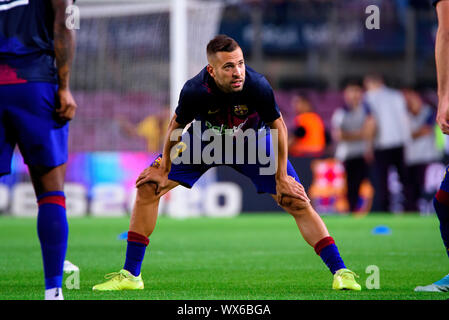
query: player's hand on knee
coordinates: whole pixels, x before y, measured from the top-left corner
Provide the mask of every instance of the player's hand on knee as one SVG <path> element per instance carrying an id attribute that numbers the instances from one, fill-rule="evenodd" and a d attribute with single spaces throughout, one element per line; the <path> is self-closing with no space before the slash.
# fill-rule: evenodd
<path id="1" fill-rule="evenodd" d="M 73 119 L 75 115 L 77 107 L 77 105 L 69 89 L 58 89 L 57 94 L 58 102 L 59 106 L 56 110 L 57 113 L 60 118 L 64 121 L 69 121 Z"/>
<path id="2" fill-rule="evenodd" d="M 297 199 L 301 200 L 305 204 L 309 204 L 310 200 L 303 186 L 291 176 L 286 176 L 288 177 L 284 179 L 280 179 L 276 181 L 276 199 L 278 204 L 282 207 L 284 198 L 288 197 Z"/>
<path id="3" fill-rule="evenodd" d="M 136 181 L 136 186 L 137 188 L 147 183 L 152 183 L 156 184 L 156 188 L 155 192 L 157 196 L 162 190 L 164 188 L 168 185 L 168 174 L 164 173 L 165 172 L 158 167 L 154 166 L 150 166 L 144 170 L 139 176 Z"/>

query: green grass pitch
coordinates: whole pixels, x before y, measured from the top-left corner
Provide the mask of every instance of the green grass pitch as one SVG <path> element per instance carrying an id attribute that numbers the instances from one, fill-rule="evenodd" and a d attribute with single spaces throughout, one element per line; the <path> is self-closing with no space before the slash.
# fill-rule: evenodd
<path id="1" fill-rule="evenodd" d="M 369 300 L 449 299 L 449 293 L 417 293 L 413 291 L 415 286 L 428 284 L 439 279 L 449 272 L 448 261 L 439 233 L 438 221 L 435 216 L 372 214 L 362 218 L 350 216 L 327 216 L 323 218 L 341 253 L 346 265 L 360 276 L 361 292 L 336 292 L 331 289 L 332 276 L 315 252 L 302 238 L 293 219 L 286 214 L 243 214 L 235 218 L 196 218 L 180 220 L 160 216 L 142 267 L 145 289 L 141 291 L 111 292 L 91 292 L 92 285 L 103 281 L 104 274 L 120 270 L 123 265 L 127 241 L 118 239 L 118 235 L 128 230 L 128 218 L 71 218 L 67 259 L 79 267 L 80 289 L 64 289 L 64 298 L 76 300 L 120 299 L 139 300 L 278 300 L 344 300 L 348 299 Z M 2 216 L 0 220 L 0 299 L 43 299 L 43 272 L 35 219 L 14 218 Z M 369 265 L 378 265 L 380 289 L 367 289 L 366 280 L 371 275 L 365 272 Z M 373 235 L 370 230 L 379 225 L 391 227 L 392 235 Z"/>

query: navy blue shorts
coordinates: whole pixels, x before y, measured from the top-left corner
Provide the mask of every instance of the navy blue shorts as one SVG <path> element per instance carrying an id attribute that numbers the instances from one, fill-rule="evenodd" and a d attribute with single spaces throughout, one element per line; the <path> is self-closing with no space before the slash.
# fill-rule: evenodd
<path id="1" fill-rule="evenodd" d="M 265 168 L 268 166 L 262 164 L 258 161 L 254 164 L 245 163 L 241 164 L 232 163 L 234 164 L 198 164 L 172 163 L 168 178 L 179 183 L 187 188 L 191 188 L 208 169 L 222 165 L 226 165 L 232 168 L 251 179 L 256 188 L 258 193 L 263 193 L 276 194 L 276 187 L 275 174 L 261 174 L 261 168 Z M 295 178 L 296 181 L 301 182 L 296 172 L 291 163 L 287 159 L 287 174 Z M 160 162 L 162 155 L 159 155 L 152 163 L 152 165 Z M 271 138 L 268 134 L 266 142 L 271 144 Z"/>
<path id="2" fill-rule="evenodd" d="M 56 167 L 68 161 L 68 121 L 63 121 L 59 119 L 55 111 L 57 104 L 56 93 L 58 88 L 56 84 L 41 82 L 31 82 L 22 84 L 6 85 L 0 85 L 0 174 L 6 174 L 11 172 L 11 161 L 14 149 L 17 144 L 27 166 L 28 165 L 36 165 L 48 167 Z"/>

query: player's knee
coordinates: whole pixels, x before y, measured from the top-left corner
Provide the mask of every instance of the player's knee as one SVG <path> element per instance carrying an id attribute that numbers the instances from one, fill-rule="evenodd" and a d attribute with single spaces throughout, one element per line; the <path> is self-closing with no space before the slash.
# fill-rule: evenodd
<path id="1" fill-rule="evenodd" d="M 136 204 L 141 205 L 143 205 L 151 203 L 157 200 L 160 196 L 156 194 L 156 185 L 153 183 L 145 183 L 137 188 L 136 203 Z"/>
<path id="2" fill-rule="evenodd" d="M 311 206 L 310 202 L 295 198 L 287 196 L 283 196 L 281 204 L 282 208 L 292 215 L 294 215 L 293 216 L 306 214 L 306 213 L 310 211 L 308 210 Z"/>
<path id="3" fill-rule="evenodd" d="M 36 193 L 40 194 L 48 192 L 55 190 L 64 190 L 65 170 L 66 164 L 62 164 L 62 165 L 55 167 L 34 166 L 32 165 L 29 166 L 29 171 L 34 183 L 33 183 Z"/>

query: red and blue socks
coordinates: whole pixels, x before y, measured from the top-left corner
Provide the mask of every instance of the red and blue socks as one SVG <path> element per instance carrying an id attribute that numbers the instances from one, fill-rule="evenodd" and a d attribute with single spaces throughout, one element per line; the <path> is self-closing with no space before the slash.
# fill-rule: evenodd
<path id="1" fill-rule="evenodd" d="M 130 231 L 128 232 L 127 245 L 126 258 L 125 263 L 123 269 L 128 271 L 135 276 L 139 276 L 141 272 L 141 267 L 145 254 L 146 249 L 149 243 L 149 238 L 140 234 L 135 232 Z"/>
<path id="2" fill-rule="evenodd" d="M 44 269 L 45 285 L 46 290 L 54 288 L 62 288 L 63 272 L 63 267 L 67 248 L 68 232 L 68 224 L 66 215 L 65 200 L 64 192 L 60 191 L 53 191 L 42 194 L 37 197 L 38 205 L 37 230 L 38 236 L 40 243 Z"/>
<path id="3" fill-rule="evenodd" d="M 443 191 L 445 190 L 440 189 L 436 194 L 433 200 L 433 204 L 438 218 L 440 223 L 440 232 L 444 245 L 446 249 L 446 253 L 447 253 L 449 257 L 449 192 Z M 442 186 L 448 183 L 445 178 L 443 181 Z"/>
<path id="4" fill-rule="evenodd" d="M 314 247 L 315 251 L 321 258 L 326 265 L 328 267 L 332 274 L 334 274 L 340 269 L 346 268 L 346 267 L 340 255 L 337 247 L 332 237 L 329 236 L 322 239 L 316 243 Z"/>

